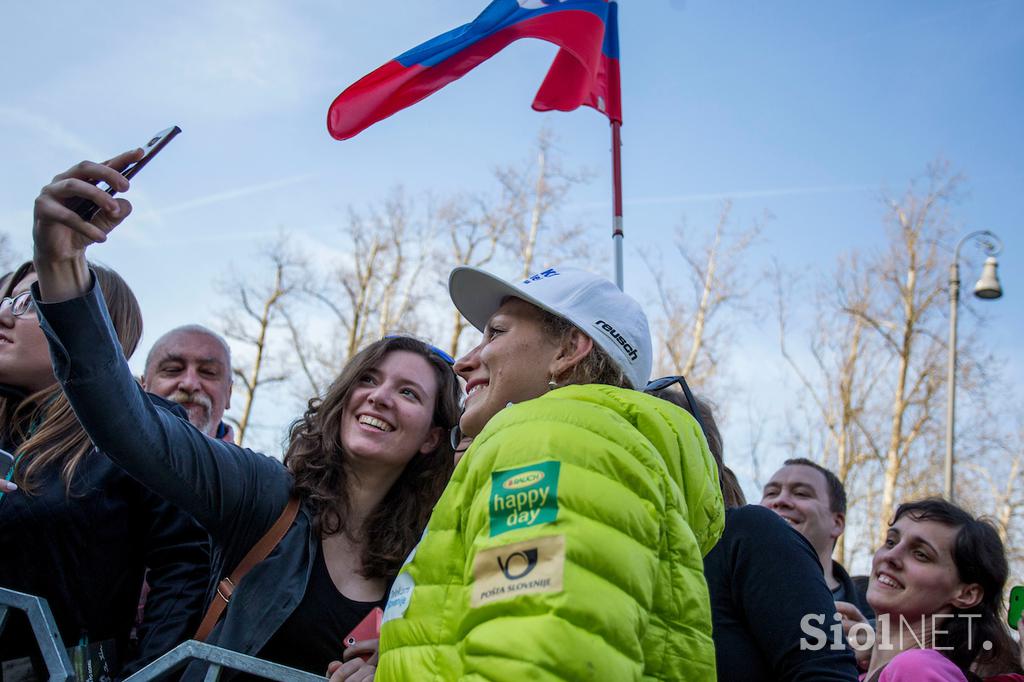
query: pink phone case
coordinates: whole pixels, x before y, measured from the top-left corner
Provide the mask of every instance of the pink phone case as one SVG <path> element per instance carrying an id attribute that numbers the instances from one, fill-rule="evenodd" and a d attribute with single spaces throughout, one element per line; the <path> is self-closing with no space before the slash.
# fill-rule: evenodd
<path id="1" fill-rule="evenodd" d="M 353 645 L 358 641 L 379 638 L 382 621 L 383 612 L 380 607 L 374 607 L 367 615 L 343 640 L 344 647 L 347 648 Z"/>

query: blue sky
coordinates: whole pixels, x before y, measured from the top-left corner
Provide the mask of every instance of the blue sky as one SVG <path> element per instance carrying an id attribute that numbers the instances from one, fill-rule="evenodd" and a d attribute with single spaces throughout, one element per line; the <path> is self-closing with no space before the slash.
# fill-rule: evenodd
<path id="1" fill-rule="evenodd" d="M 16 3 L 5 7 L 1 38 L 0 144 L 6 164 L 0 186 L 0 228 L 27 255 L 32 198 L 51 176 L 82 158 L 103 158 L 145 141 L 152 132 L 177 123 L 185 132 L 139 177 L 131 194 L 137 215 L 93 256 L 115 267 L 130 281 L 143 305 L 148 330 L 144 346 L 173 325 L 195 320 L 212 324 L 221 303 L 211 286 L 231 266 L 243 271 L 259 243 L 283 227 L 323 253 L 345 253 L 335 231 L 347 205 L 366 206 L 399 182 L 412 192 L 448 193 L 486 187 L 492 167 L 525 157 L 542 124 L 552 128 L 567 164 L 594 169 L 595 179 L 572 194 L 569 218 L 584 223 L 606 259 L 589 266 L 611 272 L 607 122 L 592 110 L 538 115 L 528 107 L 556 48 L 540 41 L 520 41 L 446 90 L 345 142 L 332 141 L 324 128 L 327 107 L 340 90 L 372 69 L 424 40 L 470 20 L 484 7 L 484 0 L 309 2 L 106 3 Z M 1007 375 L 1017 387 L 1024 376 L 1018 341 L 1024 332 L 1024 4 L 1013 0 L 981 2 L 699 2 L 688 0 L 622 0 L 620 14 L 624 112 L 627 289 L 643 300 L 652 293 L 636 248 L 663 245 L 684 216 L 692 226 L 711 227 L 722 199 L 734 197 L 736 224 L 741 227 L 766 210 L 774 215 L 751 261 L 757 269 L 775 257 L 794 270 L 827 271 L 844 249 L 877 249 L 882 235 L 878 195 L 884 187 L 898 192 L 931 161 L 942 156 L 967 177 L 967 192 L 955 210 L 963 231 L 990 228 L 1002 237 L 1001 275 L 1007 296 L 987 309 L 986 339 L 1008 363 Z M 747 329 L 731 359 L 734 381 L 750 389 L 755 406 L 769 403 L 784 380 L 770 317 L 762 329 Z M 965 283 L 977 275 L 965 267 Z"/>

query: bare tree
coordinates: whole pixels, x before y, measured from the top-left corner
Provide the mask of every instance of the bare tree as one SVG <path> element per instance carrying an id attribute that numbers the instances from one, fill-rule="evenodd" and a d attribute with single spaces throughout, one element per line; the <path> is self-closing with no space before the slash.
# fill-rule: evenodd
<path id="1" fill-rule="evenodd" d="M 747 252 L 762 230 L 763 222 L 757 222 L 749 229 L 733 233 L 729 228 L 731 201 L 722 205 L 718 220 L 709 238 L 699 246 L 695 246 L 684 228 L 679 228 L 675 239 L 676 257 L 670 265 L 646 254 L 644 259 L 653 274 L 657 290 L 661 313 L 656 323 L 659 345 L 662 352 L 661 365 L 673 373 L 690 377 L 695 385 L 707 387 L 712 383 L 721 358 L 728 347 L 726 340 L 732 328 L 729 313 L 739 311 L 749 293 L 748 283 L 741 274 Z M 681 284 L 667 273 L 685 272 L 686 282 Z"/>
<path id="2" fill-rule="evenodd" d="M 271 267 L 264 283 L 252 284 L 250 278 L 243 279 L 237 275 L 221 287 L 232 301 L 223 318 L 222 330 L 227 338 L 244 344 L 251 353 L 249 362 L 233 359 L 233 372 L 236 382 L 241 385 L 243 391 L 241 415 L 236 419 L 237 443 L 242 445 L 252 424 L 251 419 L 256 399 L 264 387 L 284 381 L 288 375 L 283 369 L 284 358 L 278 358 L 275 362 L 271 357 L 271 336 L 284 317 L 285 306 L 293 299 L 304 281 L 305 261 L 291 249 L 287 236 L 282 235 L 274 242 L 264 247 L 261 254 L 263 262 Z"/>
<path id="3" fill-rule="evenodd" d="M 746 448 L 751 465 L 751 477 L 755 486 L 759 490 L 763 488 L 762 454 L 761 450 L 764 438 L 767 419 L 748 402 L 746 411 L 747 431 L 748 435 Z"/>
<path id="4" fill-rule="evenodd" d="M 495 176 L 501 189 L 500 210 L 509 220 L 510 236 L 509 246 L 514 259 L 520 263 L 523 278 L 535 270 L 535 255 L 543 242 L 546 252 L 579 255 L 586 246 L 581 240 L 582 227 L 559 225 L 557 221 L 559 211 L 573 186 L 589 180 L 591 174 L 585 171 L 570 171 L 565 169 L 556 153 L 553 135 L 549 129 L 541 128 L 536 143 L 536 163 L 509 165 L 496 169 Z"/>
<path id="5" fill-rule="evenodd" d="M 429 213 L 417 217 L 414 205 L 400 188 L 396 188 L 380 207 L 372 207 L 364 214 L 351 208 L 344 231 L 349 248 L 346 257 L 332 266 L 333 273 L 327 278 L 312 278 L 304 292 L 331 313 L 343 342 L 334 346 L 338 351 L 316 358 L 322 369 L 332 376 L 367 342 L 393 331 L 416 333 L 419 326 L 416 309 L 423 296 L 420 285 L 431 254 L 430 243 L 436 234 L 436 225 Z"/>
<path id="6" fill-rule="evenodd" d="M 509 232 L 515 216 L 507 205 L 493 205 L 480 195 L 470 199 L 458 198 L 450 200 L 439 208 L 437 218 L 449 238 L 451 249 L 451 261 L 445 265 L 486 267 L 492 263 L 499 254 L 501 243 Z M 459 344 L 467 323 L 457 310 L 453 310 L 452 329 L 448 346 L 449 353 L 455 356 L 459 350 Z"/>
<path id="7" fill-rule="evenodd" d="M 308 390 L 299 390 L 299 396 L 318 396 L 322 394 L 326 386 L 325 380 L 316 364 L 316 359 L 324 356 L 320 345 L 311 335 L 305 322 L 300 320 L 286 305 L 279 310 L 282 319 L 288 331 L 288 335 L 294 352 L 294 357 Z"/>
<path id="8" fill-rule="evenodd" d="M 915 450 L 927 450 L 924 439 L 934 435 L 935 425 L 933 415 L 941 413 L 939 402 L 944 379 L 945 340 L 942 330 L 946 288 L 944 262 L 940 257 L 940 246 L 950 235 L 949 208 L 962 178 L 950 174 L 947 164 L 931 164 L 925 177 L 925 187 L 919 190 L 914 182 L 899 200 L 887 199 L 886 225 L 889 242 L 889 249 L 868 266 L 869 276 L 874 283 L 876 295 L 867 306 L 859 300 L 842 301 L 843 310 L 864 322 L 881 342 L 882 350 L 893 362 L 893 371 L 888 382 L 890 397 L 887 434 L 884 446 L 876 451 L 883 461 L 882 488 L 876 539 L 880 543 L 895 509 L 898 491 L 906 472 L 906 465 Z"/>
<path id="9" fill-rule="evenodd" d="M 586 256 L 587 249 L 581 226 L 563 224 L 558 217 L 573 187 L 588 181 L 591 174 L 584 170 L 571 171 L 564 169 L 550 130 L 542 129 L 538 135 L 535 160 L 499 167 L 493 172 L 497 183 L 497 193 L 483 193 L 446 202 L 438 213 L 439 222 L 450 237 L 451 251 L 442 259 L 446 266 L 463 265 L 517 269 L 526 277 L 537 267 L 536 254 L 542 251 L 551 259 L 562 261 Z M 456 310 L 449 339 L 450 353 L 457 354 L 466 324 Z"/>
<path id="10" fill-rule="evenodd" d="M 1007 457 L 1007 463 L 1004 476 L 1000 479 L 995 478 L 991 479 L 992 488 L 993 520 L 1006 548 L 1012 571 L 1015 577 L 1014 584 L 1021 584 L 1024 580 L 1024 531 L 1019 520 L 1024 513 L 1024 449 L 1024 428 L 1019 428 L 1015 437 L 1004 451 Z"/>
<path id="11" fill-rule="evenodd" d="M 885 199 L 886 249 L 874 255 L 843 257 L 818 297 L 807 359 L 801 360 L 790 352 L 784 296 L 780 294 L 779 317 L 782 354 L 805 390 L 803 408 L 812 416 L 803 442 L 818 444 L 810 449 L 846 483 L 851 508 L 856 508 L 865 535 L 846 539 L 862 549 L 878 545 L 899 501 L 934 493 L 939 490 L 945 396 L 947 251 L 952 231 L 950 211 L 962 179 L 939 162 L 931 165 L 921 182 L 915 182 L 897 199 Z M 966 396 L 987 383 L 976 338 L 968 334 L 961 347 L 959 377 Z M 1014 491 L 1010 487 L 987 487 L 988 495 L 975 496 L 980 511 L 1000 508 L 1007 527 L 1018 508 L 998 503 Z M 972 441 L 983 444 L 991 431 L 991 420 L 981 419 Z M 981 459 L 984 447 L 964 448 Z M 1011 468 L 1002 474 L 1013 479 L 1020 473 Z M 836 548 L 842 561 L 847 546 Z"/>
<path id="12" fill-rule="evenodd" d="M 786 340 L 791 336 L 787 329 L 790 313 L 787 302 L 793 298 L 782 283 L 787 279 L 776 265 L 776 306 L 781 354 L 799 381 L 808 400 L 803 405 L 810 415 L 808 432 L 798 439 L 806 452 L 832 470 L 848 490 L 848 511 L 857 507 L 859 496 L 850 484 L 852 472 L 869 461 L 870 455 L 864 440 L 872 438 L 871 430 L 865 428 L 865 413 L 871 409 L 871 402 L 887 364 L 878 360 L 875 342 L 862 315 L 850 313 L 850 309 L 865 310 L 871 306 L 872 283 L 857 255 L 840 259 L 834 279 L 817 292 L 816 314 L 806 352 L 808 368 L 790 349 Z M 845 562 L 846 534 L 837 541 L 835 555 L 840 564 Z M 837 305 L 836 290 L 843 305 Z"/>

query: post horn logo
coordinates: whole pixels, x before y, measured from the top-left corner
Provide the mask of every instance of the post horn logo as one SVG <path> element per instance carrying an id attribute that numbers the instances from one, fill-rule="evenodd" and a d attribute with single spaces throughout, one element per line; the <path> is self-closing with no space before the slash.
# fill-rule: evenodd
<path id="1" fill-rule="evenodd" d="M 536 566 L 538 558 L 538 548 L 531 548 L 524 551 L 520 551 L 514 552 L 506 557 L 504 562 L 501 557 L 497 557 L 497 562 L 499 567 L 507 579 L 512 580 L 517 580 L 522 578 L 529 574 Z"/>

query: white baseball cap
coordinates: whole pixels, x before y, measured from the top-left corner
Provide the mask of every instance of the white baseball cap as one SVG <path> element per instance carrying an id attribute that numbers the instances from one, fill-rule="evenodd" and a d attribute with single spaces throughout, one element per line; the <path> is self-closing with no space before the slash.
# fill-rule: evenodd
<path id="1" fill-rule="evenodd" d="M 552 267 L 532 275 L 518 283 L 510 283 L 475 267 L 461 266 L 452 270 L 449 279 L 449 292 L 454 305 L 473 326 L 482 331 L 490 318 L 508 297 L 520 298 L 574 324 L 604 350 L 621 370 L 635 389 L 642 391 L 650 376 L 653 356 L 649 323 L 640 305 L 605 278 L 574 267 Z"/>

